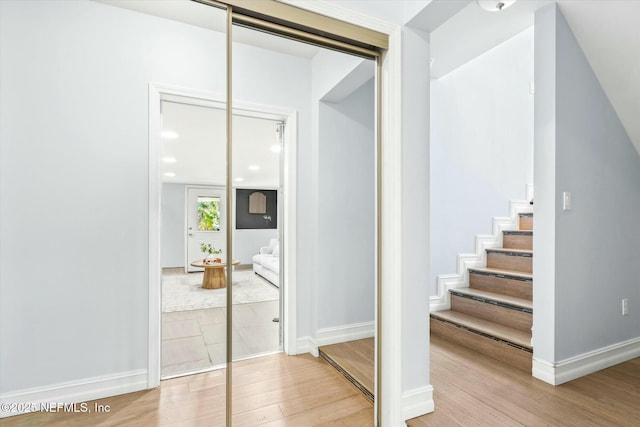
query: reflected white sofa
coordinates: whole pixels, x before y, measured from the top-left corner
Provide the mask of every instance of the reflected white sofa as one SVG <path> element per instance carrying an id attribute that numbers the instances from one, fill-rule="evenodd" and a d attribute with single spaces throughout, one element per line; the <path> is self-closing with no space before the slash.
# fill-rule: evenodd
<path id="1" fill-rule="evenodd" d="M 279 253 L 280 251 L 278 239 L 271 239 L 268 246 L 260 248 L 259 254 L 253 256 L 252 260 L 253 262 L 253 271 L 264 278 L 277 287 L 279 287 L 279 276 L 280 264 Z"/>

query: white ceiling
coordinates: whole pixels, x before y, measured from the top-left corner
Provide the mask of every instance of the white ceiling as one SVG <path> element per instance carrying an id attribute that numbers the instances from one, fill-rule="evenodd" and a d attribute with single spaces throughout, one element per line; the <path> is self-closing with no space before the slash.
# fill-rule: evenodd
<path id="1" fill-rule="evenodd" d="M 552 2 L 552 0 L 528 0 L 526 1 L 518 1 L 508 8 L 500 12 L 489 12 L 480 8 L 475 2 L 457 2 L 467 4 L 461 10 L 431 32 L 431 56 L 433 64 L 431 68 L 431 74 L 433 78 L 439 78 L 528 28 L 534 25 L 534 14 L 537 9 Z M 433 8 L 438 4 L 434 1 Z"/>
<path id="2" fill-rule="evenodd" d="M 162 105 L 162 130 L 178 133 L 179 137 L 174 139 L 162 138 L 162 175 L 163 182 L 224 185 L 226 181 L 226 111 L 212 106 L 193 105 L 166 101 Z M 234 187 L 257 188 L 279 188 L 279 169 L 281 154 L 270 149 L 279 144 L 277 129 L 278 121 L 239 115 L 234 115 L 232 128 L 233 142 L 233 183 Z M 171 172 L 176 176 L 166 176 Z M 169 164 L 167 159 L 173 159 Z"/>

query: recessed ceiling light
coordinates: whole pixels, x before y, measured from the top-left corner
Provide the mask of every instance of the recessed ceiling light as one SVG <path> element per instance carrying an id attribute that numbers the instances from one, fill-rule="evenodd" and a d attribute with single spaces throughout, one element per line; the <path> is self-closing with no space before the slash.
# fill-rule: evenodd
<path id="1" fill-rule="evenodd" d="M 164 176 L 170 177 L 174 177 L 177 175 L 173 172 L 166 172 L 165 171 Z"/>
<path id="2" fill-rule="evenodd" d="M 245 180 L 241 177 L 237 177 L 239 178 L 235 178 L 235 182 L 241 182 Z"/>
<path id="3" fill-rule="evenodd" d="M 256 171 L 260 170 L 260 166 L 258 165 L 252 165 L 248 166 L 248 169 L 252 171 Z"/>
<path id="4" fill-rule="evenodd" d="M 277 153 L 281 152 L 282 148 L 281 145 L 277 144 L 279 145 L 274 145 L 270 147 L 270 150 L 273 152 Z"/>
<path id="5" fill-rule="evenodd" d="M 177 139 L 179 136 L 179 134 L 173 131 L 165 130 L 167 131 L 162 131 L 161 136 L 165 139 Z"/>
<path id="6" fill-rule="evenodd" d="M 176 163 L 176 159 L 173 157 L 165 157 L 162 159 L 164 163 Z"/>

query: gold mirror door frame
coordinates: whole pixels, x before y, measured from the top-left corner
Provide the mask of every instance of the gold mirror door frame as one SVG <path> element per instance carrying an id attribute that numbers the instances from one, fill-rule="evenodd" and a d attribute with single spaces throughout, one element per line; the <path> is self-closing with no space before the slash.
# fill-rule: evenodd
<path id="1" fill-rule="evenodd" d="M 382 231 L 382 198 L 381 157 L 382 153 L 381 102 L 382 85 L 381 78 L 382 65 L 381 60 L 382 52 L 388 48 L 388 35 L 275 1 L 255 0 L 192 0 L 197 2 L 227 10 L 226 40 L 227 82 L 226 90 L 227 108 L 226 130 L 227 134 L 227 180 L 226 184 L 227 198 L 226 212 L 227 218 L 232 218 L 233 182 L 232 134 L 233 115 L 232 66 L 233 62 L 232 31 L 234 23 L 255 29 L 351 54 L 376 60 L 376 190 L 376 317 L 376 383 L 375 392 L 376 420 L 381 420 L 383 395 L 381 378 L 382 306 L 381 266 L 382 252 L 380 238 Z M 232 426 L 232 371 L 233 367 L 232 330 L 232 292 L 227 291 L 226 336 L 226 425 Z M 233 252 L 233 237 L 232 226 L 227 228 L 226 243 L 228 256 L 226 262 L 227 283 L 232 283 L 232 275 L 231 260 Z"/>

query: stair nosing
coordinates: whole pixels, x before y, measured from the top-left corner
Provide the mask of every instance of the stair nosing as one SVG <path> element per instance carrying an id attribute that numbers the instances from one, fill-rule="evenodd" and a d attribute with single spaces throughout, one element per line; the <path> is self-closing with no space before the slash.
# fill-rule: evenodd
<path id="1" fill-rule="evenodd" d="M 499 247 L 494 247 L 496 248 L 486 248 L 485 250 L 489 252 L 513 252 L 525 254 L 533 254 L 533 250 L 531 249 L 515 249 Z"/>
<path id="2" fill-rule="evenodd" d="M 515 278 L 515 280 L 533 280 L 533 276 L 531 273 L 527 273 L 514 270 L 495 269 L 486 267 L 472 267 L 467 269 L 471 272 L 476 272 L 482 274 L 498 275 L 510 277 Z"/>
<path id="3" fill-rule="evenodd" d="M 466 287 L 466 288 L 449 289 L 449 290 L 452 295 L 458 294 L 462 294 L 462 297 L 465 297 L 490 304 L 494 303 L 499 306 L 510 309 L 527 313 L 532 313 L 533 308 L 532 301 L 523 298 L 508 296 L 503 294 Z"/>
<path id="4" fill-rule="evenodd" d="M 531 340 L 530 335 L 525 339 L 516 337 L 528 334 L 527 333 L 513 328 L 461 313 L 456 312 L 455 316 L 451 317 L 446 314 L 451 312 L 451 310 L 432 312 L 430 316 L 437 320 L 444 321 L 457 326 L 484 336 L 488 338 L 498 340 L 522 349 L 529 352 L 532 352 Z M 487 327 L 488 324 L 494 327 Z M 470 318 L 472 323 L 468 323 Z M 506 331 L 509 333 L 504 333 Z"/>
<path id="5" fill-rule="evenodd" d="M 376 401 L 375 400 L 375 396 L 369 388 L 363 384 L 353 375 L 349 371 L 345 369 L 329 355 L 324 352 L 323 350 L 319 349 L 319 356 L 321 357 L 330 365 L 335 369 L 345 378 L 350 382 L 368 399 L 372 402 Z"/>
<path id="6" fill-rule="evenodd" d="M 487 254 L 492 253 L 496 253 L 501 254 L 507 256 L 511 256 L 529 258 L 533 258 L 533 250 L 518 249 L 504 248 L 488 248 L 484 250 L 486 250 Z"/>
<path id="7" fill-rule="evenodd" d="M 503 235 L 522 235 L 526 236 L 533 235 L 533 230 L 523 230 L 517 229 L 519 230 L 503 230 Z"/>

